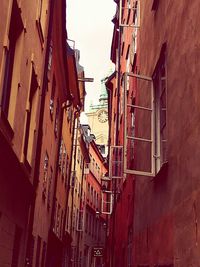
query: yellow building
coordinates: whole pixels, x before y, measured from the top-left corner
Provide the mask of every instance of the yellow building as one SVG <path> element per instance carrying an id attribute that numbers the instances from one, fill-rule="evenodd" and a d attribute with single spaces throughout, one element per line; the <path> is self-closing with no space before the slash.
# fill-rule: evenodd
<path id="1" fill-rule="evenodd" d="M 96 105 L 91 104 L 90 107 L 89 112 L 86 113 L 88 120 L 89 126 L 90 124 L 92 134 L 94 134 L 96 143 L 99 146 L 104 157 L 107 156 L 108 150 L 108 98 L 107 93 L 104 82 L 104 78 L 101 81 L 101 92 L 99 100 L 99 103 Z"/>

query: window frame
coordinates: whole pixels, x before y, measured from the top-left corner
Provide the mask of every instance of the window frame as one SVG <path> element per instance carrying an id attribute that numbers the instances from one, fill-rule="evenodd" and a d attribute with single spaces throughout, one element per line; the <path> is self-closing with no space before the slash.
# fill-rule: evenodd
<path id="1" fill-rule="evenodd" d="M 162 169 L 168 164 L 167 157 L 167 83 L 166 62 L 166 58 L 165 54 L 166 50 L 166 45 L 163 45 L 160 55 L 159 59 L 154 72 L 153 77 L 146 76 L 132 73 L 125 73 L 124 86 L 124 114 L 125 118 L 124 129 L 124 173 L 128 174 L 132 174 L 144 176 L 153 177 L 157 176 Z M 135 169 L 127 169 L 127 122 L 127 99 L 126 95 L 127 87 L 127 76 L 131 76 L 137 79 L 148 80 L 151 84 L 151 113 L 152 111 L 151 118 L 151 140 L 140 140 L 143 141 L 152 142 L 151 149 L 151 170 L 150 172 L 134 170 Z M 163 95 L 163 91 L 165 95 L 165 108 L 163 109 L 165 113 L 164 118 L 165 116 L 165 125 L 163 126 L 165 128 L 166 140 L 163 140 L 163 142 L 166 142 L 166 157 L 163 156 L 163 147 L 161 144 L 161 131 L 163 131 L 163 128 L 161 130 L 161 118 L 162 120 L 161 111 L 161 98 Z M 135 105 L 129 105 L 134 108 L 145 109 L 144 107 L 139 106 Z M 164 65 L 165 76 L 162 78 L 162 66 Z M 162 81 L 164 81 L 164 89 L 162 91 L 162 87 Z M 156 79 L 154 78 L 159 78 L 157 86 L 156 84 Z M 141 141 L 136 137 L 132 137 L 133 141 L 135 139 Z"/>
<path id="2" fill-rule="evenodd" d="M 143 176 L 154 177 L 155 175 L 155 127 L 155 123 L 154 96 L 154 89 L 153 82 L 152 78 L 144 75 L 141 75 L 133 73 L 126 73 L 128 72 L 124 73 L 124 118 L 125 116 L 124 123 L 124 148 L 123 152 L 124 164 L 124 173 L 127 174 L 133 174 Z M 151 171 L 141 171 L 127 168 L 127 145 L 128 141 L 127 141 L 129 138 L 133 140 L 137 140 L 138 141 L 151 143 Z M 128 105 L 132 108 L 134 108 L 141 109 L 145 111 L 151 112 L 151 126 L 150 124 L 151 130 L 151 139 L 149 140 L 132 136 L 129 137 L 127 131 L 127 123 L 128 118 L 127 113 L 127 107 Z M 144 80 L 150 82 L 151 105 L 150 109 L 142 106 L 136 105 L 127 104 L 127 80 L 128 76 L 138 79 Z"/>

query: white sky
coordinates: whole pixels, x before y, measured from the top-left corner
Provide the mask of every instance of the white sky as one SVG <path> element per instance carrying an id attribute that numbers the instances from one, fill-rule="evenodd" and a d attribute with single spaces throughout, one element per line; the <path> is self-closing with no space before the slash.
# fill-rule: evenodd
<path id="1" fill-rule="evenodd" d="M 85 77 L 91 77 L 95 79 L 94 83 L 86 83 L 86 88 L 87 94 L 86 103 L 87 107 L 93 100 L 94 104 L 98 99 L 101 86 L 101 79 L 105 77 L 113 67 L 113 65 L 110 60 L 110 54 L 112 37 L 113 29 L 113 24 L 111 21 L 115 13 L 116 5 L 113 0 L 66 0 L 67 4 L 67 26 L 68 38 L 75 40 L 75 47 L 80 50 L 80 63 L 84 68 L 85 73 Z"/>

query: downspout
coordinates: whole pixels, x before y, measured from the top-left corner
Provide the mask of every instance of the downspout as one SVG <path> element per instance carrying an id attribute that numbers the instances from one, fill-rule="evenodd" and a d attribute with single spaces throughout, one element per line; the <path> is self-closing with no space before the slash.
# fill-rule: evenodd
<path id="1" fill-rule="evenodd" d="M 49 52 L 51 40 L 51 35 L 53 24 L 53 16 L 54 6 L 55 0 L 50 0 L 50 6 L 49 25 L 47 37 L 47 45 L 46 50 L 44 67 L 43 80 L 42 90 L 40 103 L 39 110 L 40 110 L 39 117 L 38 132 L 36 146 L 36 151 L 34 164 L 36 165 L 34 167 L 33 180 L 34 198 L 32 204 L 30 208 L 30 212 L 28 224 L 28 232 L 26 248 L 26 256 L 24 265 L 27 266 L 32 266 L 32 262 L 31 247 L 32 237 L 34 218 L 35 206 L 36 196 L 36 192 L 39 179 L 39 171 L 41 156 L 41 148 L 43 132 L 42 130 L 43 124 L 44 110 L 45 94 L 47 82 L 48 64 L 49 56 Z"/>

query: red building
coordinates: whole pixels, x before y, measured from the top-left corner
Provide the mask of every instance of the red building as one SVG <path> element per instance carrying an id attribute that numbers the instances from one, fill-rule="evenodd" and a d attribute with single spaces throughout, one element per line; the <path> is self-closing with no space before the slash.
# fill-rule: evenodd
<path id="1" fill-rule="evenodd" d="M 198 92 L 198 78 L 195 74 L 199 67 L 199 61 L 194 59 L 199 57 L 198 45 L 199 39 L 197 24 L 198 19 L 197 0 L 192 5 L 183 1 L 137 1 L 117 1 L 117 14 L 113 20 L 115 24 L 112 44 L 111 59 L 116 65 L 117 75 L 113 74 L 107 82 L 109 91 L 110 133 L 110 175 L 114 197 L 113 213 L 110 218 L 109 240 L 110 248 L 109 266 L 186 266 L 199 264 L 199 229 L 198 225 L 199 211 L 199 180 L 198 161 L 198 105 L 199 101 Z M 122 103 L 123 115 L 117 103 Z M 123 160 L 123 172 L 119 170 Z M 113 158 L 118 166 L 113 166 Z M 132 48 L 136 49 L 131 55 Z M 112 177 L 118 176 L 117 181 Z"/>
<path id="2" fill-rule="evenodd" d="M 104 262 L 104 252 L 101 257 L 95 256 L 94 248 L 105 250 L 106 232 L 107 227 L 106 214 L 102 213 L 103 209 L 102 202 L 102 179 L 107 172 L 107 167 L 105 158 L 101 155 L 100 149 L 95 142 L 92 137 L 89 146 L 89 154 L 90 158 L 89 173 L 86 179 L 86 206 L 85 229 L 84 237 L 85 257 L 85 267 L 93 266 L 97 267 Z"/>

